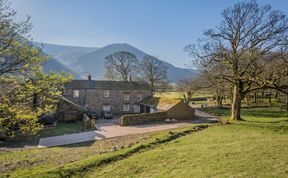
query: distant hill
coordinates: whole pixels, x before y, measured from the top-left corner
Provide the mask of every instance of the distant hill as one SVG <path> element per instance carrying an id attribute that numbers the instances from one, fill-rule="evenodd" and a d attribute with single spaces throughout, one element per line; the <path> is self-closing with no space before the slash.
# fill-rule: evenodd
<path id="1" fill-rule="evenodd" d="M 43 51 L 51 56 L 61 64 L 59 65 L 64 65 L 79 76 L 86 77 L 87 73 L 91 73 L 92 77 L 95 79 L 103 79 L 105 72 L 105 57 L 113 53 L 120 51 L 125 51 L 133 53 L 139 60 L 142 60 L 144 56 L 148 55 L 148 54 L 126 43 L 117 43 L 115 44 L 108 45 L 101 48 L 92 48 L 71 46 L 67 46 L 48 44 L 43 44 L 44 46 Z M 170 82 L 176 82 L 184 78 L 194 76 L 198 73 L 195 70 L 176 67 L 169 63 L 162 61 L 168 68 L 168 78 Z M 53 65 L 47 66 L 53 70 Z M 53 62 L 55 65 L 57 64 Z"/>
<path id="2" fill-rule="evenodd" d="M 53 58 L 50 58 L 50 60 L 44 63 L 43 68 L 44 72 L 48 73 L 48 72 L 52 71 L 53 72 L 64 72 L 71 73 L 76 78 L 81 78 L 81 76 L 72 70 L 67 67 L 57 60 Z"/>
<path id="3" fill-rule="evenodd" d="M 118 44 L 111 44 L 90 53 L 78 59 L 74 64 L 75 68 L 76 66 L 79 73 L 79 71 L 86 72 L 90 72 L 93 77 L 99 79 L 103 78 L 105 71 L 105 57 L 109 55 L 118 51 L 125 51 L 133 53 L 139 60 L 143 59 L 144 56 L 148 55 L 148 54 L 126 43 L 120 43 Z M 176 67 L 164 61 L 162 61 L 168 68 L 168 79 L 173 82 L 175 82 L 182 78 L 186 78 L 187 77 L 196 75 L 196 71 L 189 69 L 185 69 Z"/>
<path id="4" fill-rule="evenodd" d="M 69 46 L 53 44 L 34 42 L 37 46 L 41 47 L 43 51 L 47 54 L 48 54 L 60 62 L 68 66 L 68 68 L 70 64 L 74 62 L 82 56 L 94 51 L 98 49 L 99 48 L 93 47 L 85 47 L 73 46 Z"/>

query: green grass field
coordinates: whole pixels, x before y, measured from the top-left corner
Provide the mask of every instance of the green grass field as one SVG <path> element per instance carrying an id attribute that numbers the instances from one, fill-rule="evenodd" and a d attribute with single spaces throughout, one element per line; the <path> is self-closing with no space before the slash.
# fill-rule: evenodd
<path id="1" fill-rule="evenodd" d="M 283 112 L 276 108 L 242 108 L 242 117 L 248 121 L 237 122 L 227 125 L 211 125 L 207 128 L 200 131 L 189 132 L 198 125 L 193 125 L 168 131 L 164 131 L 153 133 L 116 138 L 100 141 L 67 146 L 41 149 L 15 150 L 11 150 L 1 151 L 0 158 L 0 166 L 1 170 L 0 177 L 8 175 L 11 177 L 72 177 L 262 177 L 288 177 L 288 117 L 287 112 Z M 225 109 L 210 109 L 206 112 L 214 113 L 223 118 L 229 117 L 229 110 Z M 115 152 L 110 149 L 115 146 L 118 148 Z"/>
<path id="2" fill-rule="evenodd" d="M 183 99 L 183 94 L 184 96 L 185 92 L 159 92 L 154 94 L 155 97 L 162 97 L 172 99 Z M 212 97 L 214 96 L 205 91 L 198 91 L 193 94 L 193 98 L 199 98 Z"/>
<path id="3" fill-rule="evenodd" d="M 254 122 L 279 122 L 283 121 L 288 120 L 288 112 L 282 110 L 277 107 L 258 107 L 254 108 L 241 108 L 241 110 L 242 118 L 247 121 Z M 208 108 L 204 111 L 215 115 L 220 116 L 224 119 L 228 119 L 230 116 L 230 108 L 220 108 L 222 109 L 216 108 L 211 108 L 213 109 Z"/>
<path id="4" fill-rule="evenodd" d="M 3 142 L 5 143 L 0 144 L 0 147 L 9 147 L 18 148 L 27 146 L 35 146 L 38 144 L 39 138 L 43 138 L 48 137 L 62 135 L 66 134 L 77 133 L 82 131 L 82 121 L 78 121 L 76 122 L 64 123 L 58 122 L 56 126 L 57 127 L 52 128 L 42 129 L 37 135 L 33 136 L 22 137 L 18 137 L 9 141 Z"/>
<path id="5" fill-rule="evenodd" d="M 167 144 L 162 145 L 152 150 L 137 154 L 126 159 L 121 160 L 103 167 L 96 168 L 88 173 L 86 177 L 288 177 L 288 133 L 278 133 L 268 129 L 242 126 L 240 125 L 234 125 L 232 126 L 217 126 L 183 137 Z"/>
<path id="6" fill-rule="evenodd" d="M 279 111 L 279 108 L 249 108 L 242 109 L 243 117 L 248 121 L 235 123 L 231 125 L 218 126 L 210 127 L 206 130 L 189 135 L 149 151 L 137 154 L 128 158 L 103 167 L 96 168 L 87 174 L 88 177 L 262 177 L 288 177 L 288 116 L 287 112 Z M 225 118 L 230 116 L 229 109 L 210 109 L 209 113 L 215 113 Z"/>
<path id="7" fill-rule="evenodd" d="M 112 151 L 115 147 L 118 149 L 122 148 L 126 148 L 136 143 L 140 142 L 149 138 L 155 133 L 149 134 L 141 134 L 103 140 L 95 142 L 86 142 L 82 143 L 56 147 L 37 149 L 39 148 L 25 149 L 10 149 L 0 150 L 0 177 L 4 177 L 8 174 L 13 177 L 20 177 L 24 176 L 30 177 L 29 175 L 39 172 L 43 172 L 51 169 L 55 169 L 62 165 L 83 160 L 96 155 L 104 155 Z"/>

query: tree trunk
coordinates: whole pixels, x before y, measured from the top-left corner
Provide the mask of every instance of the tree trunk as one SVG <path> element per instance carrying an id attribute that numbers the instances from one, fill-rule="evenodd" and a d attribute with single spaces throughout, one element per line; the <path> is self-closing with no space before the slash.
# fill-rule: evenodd
<path id="1" fill-rule="evenodd" d="M 286 110 L 288 113 L 288 92 L 286 95 Z"/>
<path id="2" fill-rule="evenodd" d="M 215 97 L 218 99 L 216 99 L 217 101 L 217 106 L 220 108 L 224 107 L 223 106 L 223 98 L 220 96 Z"/>
<path id="3" fill-rule="evenodd" d="M 254 102 L 257 103 L 257 92 L 255 90 L 254 95 Z"/>
<path id="4" fill-rule="evenodd" d="M 272 92 L 270 88 L 269 96 L 268 100 L 269 98 L 269 104 L 272 105 L 272 100 L 271 102 L 272 96 Z"/>
<path id="5" fill-rule="evenodd" d="M 246 105 L 249 106 L 250 104 L 250 95 L 246 96 Z"/>
<path id="6" fill-rule="evenodd" d="M 238 84 L 234 86 L 233 96 L 233 100 L 231 108 L 231 120 L 242 120 L 241 117 L 240 110 L 241 112 L 241 108 L 242 92 L 241 85 Z"/>
<path id="7" fill-rule="evenodd" d="M 278 90 L 276 90 L 275 95 L 275 97 L 273 98 L 278 99 Z"/>
<path id="8" fill-rule="evenodd" d="M 262 90 L 261 93 L 261 98 L 263 101 L 264 97 L 264 90 Z"/>

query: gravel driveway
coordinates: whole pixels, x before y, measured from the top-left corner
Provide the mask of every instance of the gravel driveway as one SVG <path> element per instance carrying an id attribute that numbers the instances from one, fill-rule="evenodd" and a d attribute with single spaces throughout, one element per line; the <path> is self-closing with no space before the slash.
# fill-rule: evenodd
<path id="1" fill-rule="evenodd" d="M 40 138 L 38 148 L 57 146 L 77 143 L 96 140 L 100 140 L 110 138 L 129 135 L 145 133 L 154 131 L 158 131 L 176 128 L 182 126 L 191 124 L 208 123 L 217 122 L 217 118 L 206 113 L 198 111 L 196 111 L 197 119 L 188 121 L 174 122 L 166 123 L 166 122 L 150 124 L 145 125 L 129 126 L 125 126 L 125 127 L 117 125 L 117 118 L 110 120 L 96 122 L 97 130 L 93 131 L 79 133 L 56 136 L 44 138 Z"/>

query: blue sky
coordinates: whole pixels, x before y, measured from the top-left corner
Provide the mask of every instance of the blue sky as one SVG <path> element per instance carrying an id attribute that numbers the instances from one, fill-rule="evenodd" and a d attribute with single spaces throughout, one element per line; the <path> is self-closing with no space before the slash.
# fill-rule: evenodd
<path id="1" fill-rule="evenodd" d="M 31 35 L 34 40 L 50 43 L 68 45 L 101 47 L 113 43 L 121 43 L 126 42 L 148 53 L 173 64 L 182 67 L 191 60 L 183 50 L 184 46 L 190 43 L 195 43 L 198 38 L 202 35 L 203 31 L 212 28 L 220 22 L 221 18 L 220 12 L 240 0 L 11 0 L 11 4 L 14 9 L 18 11 L 17 19 L 22 20 L 27 14 L 32 17 L 31 21 L 33 25 Z M 258 3 L 263 4 L 271 4 L 274 9 L 278 9 L 288 14 L 288 0 L 259 0 Z"/>

